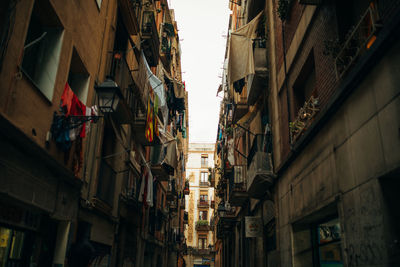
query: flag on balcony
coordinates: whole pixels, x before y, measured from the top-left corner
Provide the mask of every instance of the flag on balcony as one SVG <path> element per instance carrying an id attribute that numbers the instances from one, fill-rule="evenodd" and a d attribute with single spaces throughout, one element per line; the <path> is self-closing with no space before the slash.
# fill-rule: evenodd
<path id="1" fill-rule="evenodd" d="M 158 115 L 158 101 L 159 103 L 158 99 L 159 99 L 156 93 L 154 96 L 154 114 L 153 118 L 154 122 L 154 132 L 157 137 L 159 137 L 159 132 Z"/>
<path id="2" fill-rule="evenodd" d="M 151 99 L 150 95 L 148 98 L 147 113 L 146 119 L 145 136 L 148 142 L 153 142 L 154 136 L 154 124 L 153 120 L 154 114 L 154 108 Z"/>

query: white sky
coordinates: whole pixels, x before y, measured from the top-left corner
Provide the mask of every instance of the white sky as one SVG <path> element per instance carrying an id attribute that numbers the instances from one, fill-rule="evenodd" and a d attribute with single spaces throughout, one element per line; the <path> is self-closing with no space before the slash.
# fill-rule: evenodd
<path id="1" fill-rule="evenodd" d="M 226 42 L 226 33 L 228 28 L 229 16 L 229 0 L 169 0 L 169 7 L 175 10 L 175 18 L 177 22 L 179 31 L 179 35 L 182 51 L 181 61 L 182 65 L 183 79 L 186 83 L 186 88 L 189 93 L 189 142 L 203 142 L 214 143 L 216 139 L 219 113 L 219 104 L 222 98 L 216 97 L 216 93 L 221 80 L 222 70 L 224 58 Z"/>

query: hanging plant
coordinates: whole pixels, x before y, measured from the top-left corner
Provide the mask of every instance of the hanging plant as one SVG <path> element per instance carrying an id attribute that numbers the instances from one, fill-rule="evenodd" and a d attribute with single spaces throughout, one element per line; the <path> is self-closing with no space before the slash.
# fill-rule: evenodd
<path id="1" fill-rule="evenodd" d="M 231 127 L 227 127 L 225 130 L 226 135 L 228 136 L 232 136 L 233 134 L 233 129 Z"/>
<path id="2" fill-rule="evenodd" d="M 283 21 L 286 20 L 286 19 L 288 15 L 292 0 L 279 0 L 278 2 L 278 6 L 277 10 L 279 18 Z"/>

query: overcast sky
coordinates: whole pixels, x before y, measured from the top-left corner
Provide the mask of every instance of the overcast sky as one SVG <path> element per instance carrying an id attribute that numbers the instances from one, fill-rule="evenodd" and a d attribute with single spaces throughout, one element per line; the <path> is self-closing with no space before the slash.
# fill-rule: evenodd
<path id="1" fill-rule="evenodd" d="M 169 4 L 170 8 L 175 10 L 175 15 L 179 31 L 179 37 L 181 41 L 182 54 L 181 59 L 182 65 L 183 79 L 186 83 L 186 87 L 189 93 L 189 142 L 205 142 L 214 143 L 216 139 L 219 110 L 220 97 L 216 97 L 216 93 L 221 80 L 222 71 L 226 42 L 226 35 L 230 13 L 228 0 L 169 0 Z"/>

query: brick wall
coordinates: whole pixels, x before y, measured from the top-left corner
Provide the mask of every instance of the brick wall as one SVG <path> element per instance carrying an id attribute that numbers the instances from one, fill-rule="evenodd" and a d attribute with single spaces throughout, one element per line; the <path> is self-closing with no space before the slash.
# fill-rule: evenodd
<path id="1" fill-rule="evenodd" d="M 288 79 L 289 103 L 291 111 L 291 115 L 290 120 L 293 121 L 297 115 L 293 108 L 294 97 L 293 94 L 293 85 L 297 78 L 310 52 L 314 53 L 314 57 L 316 80 L 313 95 L 318 97 L 321 108 L 326 105 L 337 86 L 336 76 L 334 66 L 334 61 L 332 57 L 323 54 L 324 48 L 324 40 L 330 40 L 335 39 L 337 35 L 336 16 L 334 5 L 328 2 L 324 3 L 317 12 L 305 36 L 302 44 L 291 67 L 288 71 Z M 288 114 L 286 94 L 285 84 L 280 94 L 280 105 L 285 105 L 280 108 L 281 114 L 281 130 L 283 135 L 281 152 L 284 160 L 290 150 L 289 139 Z M 292 27 L 288 29 L 287 36 L 292 38 L 296 28 Z M 297 1 L 293 7 L 295 14 L 300 15 Z M 277 24 L 281 23 L 279 17 Z M 295 20 L 293 15 L 292 20 Z M 279 43 L 279 38 L 276 42 Z"/>
<path id="2" fill-rule="evenodd" d="M 298 1 L 292 1 L 292 2 L 288 17 L 284 23 L 285 47 L 286 52 L 287 52 L 293 39 L 295 33 L 304 10 L 305 6 L 298 3 Z M 279 17 L 277 12 L 278 4 L 278 0 L 274 0 L 274 11 L 275 27 L 275 31 L 277 58 L 277 63 L 276 67 L 278 73 L 283 63 L 283 50 L 282 27 L 282 22 Z"/>
<path id="3" fill-rule="evenodd" d="M 341 81 L 336 78 L 334 61 L 333 57 L 324 55 L 325 46 L 324 40 L 334 40 L 338 38 L 338 31 L 336 9 L 335 1 L 324 1 L 318 8 L 310 24 L 303 41 L 287 74 L 287 80 L 289 96 L 289 104 L 291 111 L 290 117 L 288 114 L 285 83 L 279 94 L 279 103 L 281 139 L 281 145 L 282 161 L 286 158 L 290 150 L 288 120 L 293 121 L 296 115 L 293 109 L 293 85 L 297 78 L 310 52 L 314 53 L 315 71 L 316 76 L 315 87 L 313 93 L 319 100 L 321 110 L 326 106 Z M 286 51 L 293 40 L 293 36 L 299 24 L 304 7 L 294 0 L 288 19 L 284 22 L 285 29 Z M 396 13 L 400 7 L 400 1 L 388 0 L 379 0 L 377 3 L 380 17 L 383 24 L 387 23 Z M 276 11 L 274 11 L 277 61 L 277 73 L 283 64 L 282 28 L 281 22 Z M 278 1 L 274 0 L 274 10 L 276 10 Z M 364 11 L 359 12 L 364 13 Z"/>

